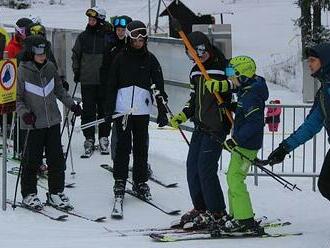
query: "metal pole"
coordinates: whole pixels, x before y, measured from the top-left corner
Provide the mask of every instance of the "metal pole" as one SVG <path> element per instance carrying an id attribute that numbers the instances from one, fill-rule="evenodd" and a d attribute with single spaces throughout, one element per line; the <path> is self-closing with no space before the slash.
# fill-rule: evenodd
<path id="1" fill-rule="evenodd" d="M 159 0 L 158 3 L 157 11 L 155 23 L 155 28 L 154 32 L 157 33 L 158 26 L 158 22 L 159 14 L 160 10 L 161 0 Z"/>
<path id="2" fill-rule="evenodd" d="M 96 5 L 96 0 L 91 0 L 91 7 L 95 7 Z"/>
<path id="3" fill-rule="evenodd" d="M 2 165 L 2 210 L 6 211 L 7 190 L 7 114 L 3 114 L 2 118 L 3 118 L 2 126 L 3 134 L 3 146 L 2 163 L 3 167 Z"/>
<path id="4" fill-rule="evenodd" d="M 150 37 L 151 34 L 151 2 L 152 1 L 148 0 L 148 10 L 149 20 L 148 27 L 149 25 L 148 33 Z"/>

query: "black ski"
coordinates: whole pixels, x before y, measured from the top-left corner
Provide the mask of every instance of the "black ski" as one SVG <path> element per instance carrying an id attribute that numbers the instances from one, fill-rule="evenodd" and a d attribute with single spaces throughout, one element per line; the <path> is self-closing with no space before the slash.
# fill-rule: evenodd
<path id="1" fill-rule="evenodd" d="M 45 206 L 44 207 L 42 210 L 37 210 L 33 208 L 26 206 L 20 202 L 16 202 L 16 205 L 14 206 L 26 209 L 32 211 L 32 212 L 40 214 L 53 220 L 59 221 L 63 221 L 67 219 L 68 215 L 66 214 L 61 214 L 51 211 L 51 209 L 50 209 Z M 13 201 L 9 200 L 6 202 L 12 206 L 13 205 Z"/>
<path id="2" fill-rule="evenodd" d="M 55 209 L 68 214 L 84 219 L 90 221 L 97 222 L 101 222 L 105 220 L 107 218 L 104 216 L 94 216 L 83 213 L 80 212 L 74 209 L 65 209 L 53 206 L 48 203 L 45 203 L 46 206 L 49 206 L 54 208 Z"/>
<path id="3" fill-rule="evenodd" d="M 174 242 L 181 241 L 196 240 L 219 239 L 231 239 L 254 238 L 273 238 L 293 236 L 299 236 L 303 234 L 302 232 L 295 232 L 289 233 L 291 232 L 275 233 L 269 233 L 259 234 L 244 232 L 243 234 L 242 232 L 230 233 L 222 232 L 220 236 L 210 236 L 212 235 L 208 231 L 204 231 L 202 232 L 194 232 L 190 233 L 190 232 L 171 234 L 152 233 L 149 235 L 153 240 L 161 242 Z"/>
<path id="4" fill-rule="evenodd" d="M 111 217 L 115 219 L 122 219 L 123 217 L 123 197 L 115 197 L 114 202 L 113 208 L 112 210 Z"/>
<path id="5" fill-rule="evenodd" d="M 151 200 L 146 199 L 141 197 L 138 195 L 133 191 L 129 189 L 126 189 L 125 192 L 139 199 L 152 206 L 169 215 L 179 215 L 181 211 L 182 210 L 173 210 L 161 205 L 161 204 L 151 199 Z"/>
<path id="6" fill-rule="evenodd" d="M 168 188 L 172 188 L 177 187 L 177 183 L 166 183 L 162 182 L 162 180 L 158 178 L 154 175 L 152 175 L 154 174 L 150 175 L 149 179 L 154 182 L 164 187 Z M 101 164 L 101 167 L 111 172 L 113 172 L 113 167 L 108 164 Z M 128 179 L 128 182 L 132 184 L 132 181 Z"/>
<path id="7" fill-rule="evenodd" d="M 92 153 L 86 153 L 86 152 L 81 155 L 80 158 L 87 159 L 85 158 L 89 158 L 93 155 L 94 151 L 93 149 L 91 152 Z"/>

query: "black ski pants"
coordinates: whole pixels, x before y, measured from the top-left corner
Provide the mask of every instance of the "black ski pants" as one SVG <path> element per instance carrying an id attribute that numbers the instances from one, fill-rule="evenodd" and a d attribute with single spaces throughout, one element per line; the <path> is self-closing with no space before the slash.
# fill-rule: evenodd
<path id="1" fill-rule="evenodd" d="M 80 123 L 85 124 L 102 118 L 105 116 L 104 109 L 105 94 L 104 89 L 101 85 L 81 85 L 81 91 L 83 107 L 82 118 L 81 116 L 82 122 Z M 99 138 L 104 137 L 108 137 L 111 129 L 111 124 L 103 123 L 98 126 L 99 130 L 98 136 Z M 91 139 L 95 140 L 95 128 L 94 126 L 83 130 L 83 133 L 86 139 Z"/>
<path id="2" fill-rule="evenodd" d="M 26 147 L 24 153 L 24 145 L 23 148 L 22 170 L 21 187 L 21 192 L 23 197 L 24 197 L 32 193 L 37 193 L 37 175 L 43 156 L 43 152 L 45 151 L 48 168 L 48 186 L 50 194 L 55 194 L 64 191 L 65 171 L 65 164 L 63 152 L 61 144 L 60 129 L 60 123 L 49 128 L 36 129 L 32 129 L 25 134 Z"/>
<path id="3" fill-rule="evenodd" d="M 114 171 L 113 175 L 115 180 L 126 180 L 128 177 L 129 163 L 131 148 L 133 151 L 133 179 L 134 183 L 139 183 L 148 181 L 148 167 L 147 163 L 148 157 L 148 135 L 149 115 L 129 115 L 126 128 L 124 130 L 122 122 L 123 117 L 116 119 L 114 123 L 115 127 L 116 135 L 117 139 L 116 140 L 114 156 Z M 133 150 L 132 147 L 132 142 L 133 144 Z"/>
<path id="4" fill-rule="evenodd" d="M 324 197 L 330 201 L 330 149 L 327 153 L 319 176 L 318 185 L 319 190 L 323 197 Z"/>

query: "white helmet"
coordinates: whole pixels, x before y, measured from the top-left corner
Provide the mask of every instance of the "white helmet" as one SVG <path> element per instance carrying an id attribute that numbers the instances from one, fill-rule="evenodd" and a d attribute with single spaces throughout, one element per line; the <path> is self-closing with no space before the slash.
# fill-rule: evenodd
<path id="1" fill-rule="evenodd" d="M 90 8 L 86 11 L 86 15 L 89 17 L 93 17 L 101 20 L 105 20 L 106 18 L 106 13 L 105 9 L 101 8 L 97 6 L 96 6 L 92 8 Z"/>

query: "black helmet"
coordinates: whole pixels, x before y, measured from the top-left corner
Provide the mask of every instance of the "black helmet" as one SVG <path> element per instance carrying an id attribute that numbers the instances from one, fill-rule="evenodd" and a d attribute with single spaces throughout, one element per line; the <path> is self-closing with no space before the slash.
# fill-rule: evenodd
<path id="1" fill-rule="evenodd" d="M 126 26 L 126 35 L 128 39 L 137 39 L 141 37 L 147 40 L 148 37 L 146 25 L 142 22 L 137 20 L 135 20 L 131 22 Z"/>
<path id="2" fill-rule="evenodd" d="M 33 23 L 29 18 L 20 18 L 16 23 L 15 31 L 17 35 L 18 35 L 24 39 L 25 39 L 28 34 L 28 31 L 29 25 Z"/>
<path id="3" fill-rule="evenodd" d="M 132 18 L 128 17 L 130 16 L 123 15 L 122 16 L 118 16 L 114 18 L 112 23 L 114 27 L 115 28 L 119 27 L 126 28 L 127 25 L 131 22 L 132 22 Z"/>
<path id="4" fill-rule="evenodd" d="M 188 35 L 188 38 L 194 48 L 196 48 L 201 45 L 204 45 L 207 50 L 210 51 L 211 51 L 212 47 L 211 43 L 208 37 L 203 33 L 199 31 L 194 31 Z"/>
<path id="5" fill-rule="evenodd" d="M 30 35 L 41 35 L 45 37 L 46 37 L 46 30 L 44 26 L 39 23 L 31 23 L 33 24 L 29 25 L 29 30 L 28 30 Z"/>

